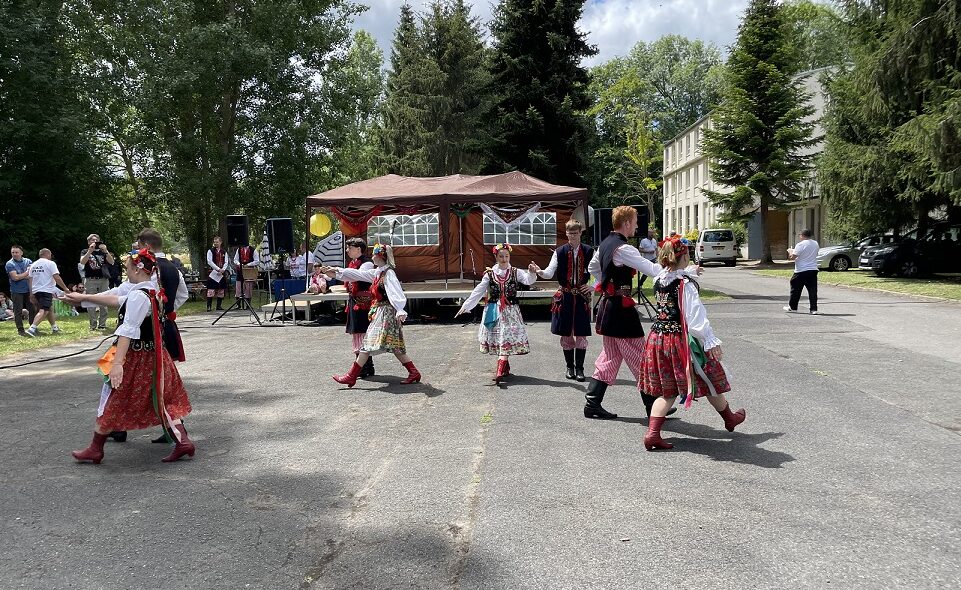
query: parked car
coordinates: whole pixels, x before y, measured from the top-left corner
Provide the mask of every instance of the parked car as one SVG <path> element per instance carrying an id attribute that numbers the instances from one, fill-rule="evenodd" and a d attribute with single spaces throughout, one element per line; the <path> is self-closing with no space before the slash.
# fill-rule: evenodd
<path id="1" fill-rule="evenodd" d="M 834 271 L 846 271 L 859 261 L 863 251 L 870 247 L 892 243 L 895 239 L 893 235 L 884 235 L 880 236 L 870 236 L 855 242 L 820 248 L 817 255 L 818 268 Z"/>
<path id="2" fill-rule="evenodd" d="M 904 240 L 913 240 L 917 238 L 918 229 L 914 229 L 899 237 L 888 235 L 884 237 L 891 239 L 888 243 L 884 243 L 866 248 L 861 253 L 858 261 L 860 269 L 869 270 L 873 270 L 873 262 L 876 255 L 883 250 L 887 252 L 891 245 L 895 245 Z"/>
<path id="3" fill-rule="evenodd" d="M 735 266 L 738 254 L 733 230 L 724 228 L 706 229 L 700 233 L 696 247 L 696 261 L 700 264 L 706 262 L 723 262 L 728 266 Z"/>
<path id="4" fill-rule="evenodd" d="M 939 223 L 932 226 L 921 239 L 907 239 L 878 251 L 872 263 L 873 269 L 878 276 L 888 276 L 895 275 L 909 278 L 927 275 L 933 273 L 961 273 L 961 223 Z"/>

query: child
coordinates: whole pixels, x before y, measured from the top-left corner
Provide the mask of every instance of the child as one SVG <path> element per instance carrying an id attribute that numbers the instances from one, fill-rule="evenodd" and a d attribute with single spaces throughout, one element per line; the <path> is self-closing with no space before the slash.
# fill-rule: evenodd
<path id="1" fill-rule="evenodd" d="M 510 259 L 512 248 L 510 244 L 502 243 L 491 248 L 497 260 L 495 267 L 486 269 L 484 276 L 454 317 L 470 312 L 486 293 L 487 299 L 483 320 L 478 332 L 481 353 L 495 355 L 499 358 L 493 382 L 500 383 L 510 373 L 509 356 L 529 354 L 530 347 L 526 328 L 517 299 L 518 282 L 528 285 L 533 285 L 537 278 L 533 263 L 527 272 L 511 266 Z"/>
<path id="2" fill-rule="evenodd" d="M 677 235 L 662 241 L 659 246 L 658 261 L 663 268 L 654 281 L 656 319 L 646 340 L 641 363 L 641 375 L 638 385 L 640 390 L 658 398 L 653 405 L 644 444 L 647 450 L 670 449 L 673 445 L 662 440 L 660 432 L 666 416 L 679 395 L 690 404 L 692 398 L 706 397 L 711 404 L 722 416 L 726 429 L 731 432 L 746 419 L 744 408 L 732 413 L 724 393 L 731 390 L 722 364 L 721 341 L 715 336 L 706 316 L 706 311 L 699 297 L 697 282 L 678 272 L 689 263 L 689 242 Z M 689 346 L 688 334 L 694 337 L 695 342 Z"/>

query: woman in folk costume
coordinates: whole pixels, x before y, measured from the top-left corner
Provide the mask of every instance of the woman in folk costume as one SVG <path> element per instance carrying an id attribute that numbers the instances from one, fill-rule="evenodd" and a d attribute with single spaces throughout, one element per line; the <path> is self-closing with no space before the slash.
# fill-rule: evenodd
<path id="1" fill-rule="evenodd" d="M 465 301 L 455 317 L 471 311 L 486 293 L 487 299 L 483 319 L 478 332 L 481 353 L 495 355 L 499 358 L 493 382 L 500 383 L 510 373 L 509 356 L 529 354 L 530 350 L 528 336 L 517 298 L 518 284 L 533 285 L 537 277 L 533 264 L 527 271 L 511 267 L 510 258 L 512 248 L 510 244 L 502 243 L 491 248 L 497 260 L 495 267 L 486 269 L 482 279 Z"/>
<path id="2" fill-rule="evenodd" d="M 350 334 L 352 339 L 352 346 L 355 358 L 359 357 L 365 336 L 370 323 L 369 316 L 372 301 L 371 282 L 367 281 L 346 281 L 345 286 L 348 293 L 346 333 Z M 348 258 L 351 258 L 347 268 L 367 271 L 375 268 L 373 263 L 366 256 L 367 245 L 364 239 L 357 237 L 346 240 Z M 359 377 L 366 378 L 375 374 L 372 356 L 368 356 L 367 360 L 362 367 Z"/>
<path id="3" fill-rule="evenodd" d="M 542 270 L 532 263 L 531 268 L 542 278 L 550 279 L 556 275 L 559 287 L 553 298 L 552 309 L 551 333 L 560 336 L 560 343 L 565 359 L 567 371 L 565 378 L 585 382 L 584 363 L 588 342 L 587 337 L 592 334 L 590 305 L 593 289 L 593 281 L 587 267 L 594 254 L 593 248 L 581 243 L 582 224 L 574 219 L 567 222 L 565 229 L 569 242 L 555 250 L 548 266 Z"/>
<path id="4" fill-rule="evenodd" d="M 417 383 L 421 381 L 421 375 L 406 352 L 406 347 L 401 327 L 407 316 L 405 309 L 406 297 L 395 271 L 395 262 L 391 246 L 378 244 L 373 247 L 372 258 L 374 268 L 345 268 L 329 267 L 324 270 L 330 277 L 345 281 L 354 281 L 371 283 L 372 298 L 369 312 L 370 322 L 357 357 L 348 374 L 332 376 L 335 381 L 352 387 L 356 382 L 370 356 L 386 352 L 393 353 L 408 371 L 408 375 L 403 384 Z"/>
<path id="5" fill-rule="evenodd" d="M 161 461 L 172 462 L 186 455 L 193 456 L 196 448 L 185 432 L 181 419 L 191 411 L 191 405 L 174 362 L 162 343 L 163 302 L 165 295 L 162 290 L 158 293 L 153 278 L 157 268 L 157 260 L 147 248 L 130 255 L 126 263 L 128 280 L 133 286 L 126 295 L 93 295 L 70 293 L 64 297 L 72 303 L 88 302 L 119 307 L 116 343 L 98 362 L 104 380 L 93 439 L 89 448 L 71 452 L 76 461 L 99 464 L 103 458 L 104 442 L 110 432 L 142 429 L 160 425 L 175 437 L 175 449 Z"/>
<path id="6" fill-rule="evenodd" d="M 658 398 L 653 405 L 644 444 L 647 450 L 670 449 L 673 445 L 662 440 L 660 431 L 668 412 L 679 395 L 688 407 L 693 399 L 705 397 L 722 417 L 726 429 L 731 432 L 746 419 L 744 408 L 732 413 L 724 393 L 731 389 L 722 364 L 721 340 L 716 337 L 711 327 L 695 281 L 678 271 L 689 263 L 689 241 L 676 235 L 659 243 L 658 260 L 663 268 L 654 281 L 656 319 L 645 343 L 638 386 L 640 390 Z"/>

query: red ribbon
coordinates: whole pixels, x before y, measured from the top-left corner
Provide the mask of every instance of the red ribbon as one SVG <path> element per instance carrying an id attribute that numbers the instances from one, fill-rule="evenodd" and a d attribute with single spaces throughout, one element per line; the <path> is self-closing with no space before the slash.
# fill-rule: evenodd
<path id="1" fill-rule="evenodd" d="M 365 233 L 367 228 L 368 223 L 371 218 L 380 214 L 384 210 L 384 205 L 378 205 L 365 212 L 352 213 L 337 207 L 331 207 L 331 211 L 335 214 L 342 225 L 355 234 Z"/>

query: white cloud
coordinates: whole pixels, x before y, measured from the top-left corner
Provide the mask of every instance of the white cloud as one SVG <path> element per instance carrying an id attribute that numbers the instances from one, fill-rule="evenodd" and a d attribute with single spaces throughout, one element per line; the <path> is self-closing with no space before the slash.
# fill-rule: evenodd
<path id="1" fill-rule="evenodd" d="M 749 0 L 587 0 L 579 27 L 588 34 L 588 41 L 597 47 L 599 53 L 584 65 L 595 65 L 616 56 L 625 54 L 639 41 L 651 42 L 664 35 L 677 34 L 714 43 L 726 53 L 726 47 L 734 41 L 741 15 Z M 384 52 L 385 60 L 389 59 L 390 46 L 403 0 L 361 0 L 371 8 L 356 19 L 354 28 L 368 30 L 375 38 Z M 491 20 L 495 2 L 486 0 L 473 4 L 472 11 L 485 26 Z M 423 11 L 430 0 L 409 0 L 415 11 Z"/>

